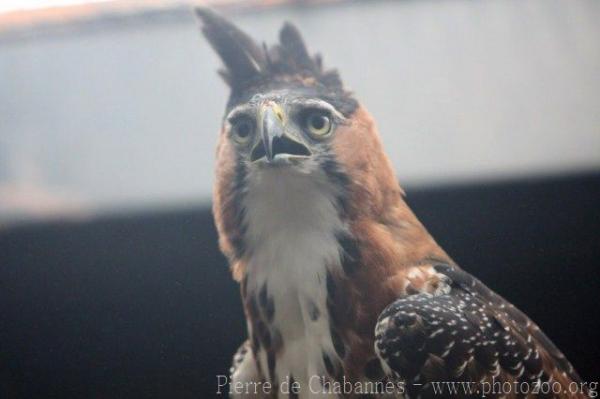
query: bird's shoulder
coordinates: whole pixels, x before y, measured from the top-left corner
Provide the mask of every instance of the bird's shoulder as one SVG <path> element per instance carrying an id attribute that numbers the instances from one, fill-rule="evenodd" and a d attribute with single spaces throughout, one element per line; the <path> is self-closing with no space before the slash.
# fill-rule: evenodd
<path id="1" fill-rule="evenodd" d="M 408 397 L 427 396 L 435 393 L 437 383 L 459 381 L 479 383 L 497 381 L 523 384 L 531 389 L 557 382 L 561 389 L 573 381 L 580 381 L 579 377 L 565 357 L 537 326 L 523 313 L 472 275 L 454 265 L 441 263 L 406 271 L 404 277 L 404 294 L 384 309 L 378 318 L 375 331 L 375 350 L 388 376 L 405 381 Z"/>

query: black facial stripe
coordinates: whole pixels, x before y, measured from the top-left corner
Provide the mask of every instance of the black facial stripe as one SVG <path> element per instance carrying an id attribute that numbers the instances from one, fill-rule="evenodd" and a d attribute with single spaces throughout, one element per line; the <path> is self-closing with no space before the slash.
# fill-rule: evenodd
<path id="1" fill-rule="evenodd" d="M 235 174 L 233 184 L 231 188 L 232 200 L 230 206 L 234 207 L 234 213 L 236 221 L 236 225 L 239 226 L 239 231 L 232 236 L 231 243 L 234 250 L 234 254 L 237 259 L 241 258 L 245 251 L 244 237 L 247 229 L 245 214 L 246 211 L 243 205 L 246 192 L 246 179 L 247 173 L 246 166 L 239 154 L 236 159 Z"/>
<path id="2" fill-rule="evenodd" d="M 275 381 L 276 379 L 275 368 L 276 370 L 276 362 L 275 351 L 271 350 L 267 352 L 267 362 L 269 373 L 269 374 L 271 381 Z"/>
<path id="3" fill-rule="evenodd" d="M 343 359 L 346 353 L 346 350 L 343 342 L 340 336 L 337 332 L 332 325 L 330 328 L 330 332 L 332 343 L 336 352 L 341 359 Z"/>
<path id="4" fill-rule="evenodd" d="M 330 376 L 334 376 L 335 374 L 335 370 L 331 359 L 328 354 L 327 354 L 323 352 L 322 354 L 323 362 L 325 366 L 325 369 L 328 375 Z"/>
<path id="5" fill-rule="evenodd" d="M 272 322 L 275 312 L 275 306 L 273 298 L 268 294 L 266 282 L 261 289 L 259 293 L 259 303 L 268 322 Z"/>
<path id="6" fill-rule="evenodd" d="M 319 156 L 318 162 L 331 183 L 332 184 L 339 189 L 336 199 L 336 204 L 341 216 L 344 220 L 347 216 L 349 208 L 349 190 L 350 180 L 347 174 L 344 172 L 339 164 L 331 153 L 331 149 L 328 149 L 325 155 Z"/>
<path id="7" fill-rule="evenodd" d="M 341 262 L 342 262 L 342 266 L 346 275 L 351 275 L 360 265 L 360 261 L 361 257 L 356 240 L 348 233 L 344 232 L 336 232 L 336 238 L 343 252 Z"/>

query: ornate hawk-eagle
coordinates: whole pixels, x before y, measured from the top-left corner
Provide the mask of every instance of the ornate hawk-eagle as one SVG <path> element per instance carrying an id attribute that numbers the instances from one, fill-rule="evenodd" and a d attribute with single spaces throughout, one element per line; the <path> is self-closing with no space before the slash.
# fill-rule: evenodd
<path id="1" fill-rule="evenodd" d="M 278 45 L 260 45 L 225 19 L 208 9 L 197 9 L 204 34 L 225 65 L 221 73 L 231 90 L 218 142 L 214 213 L 222 250 L 228 258 L 235 279 L 240 282 L 249 338 L 235 354 L 231 377 L 233 386 L 251 382 L 271 384 L 272 392 L 250 392 L 258 397 L 398 397 L 450 396 L 435 390 L 435 382 L 469 382 L 550 383 L 554 389 L 548 397 L 569 396 L 568 386 L 580 378 L 563 355 L 529 318 L 470 274 L 459 268 L 435 241 L 407 206 L 391 165 L 383 150 L 373 118 L 343 85 L 338 72 L 324 68 L 320 55 L 310 55 L 296 27 L 286 23 L 281 30 Z M 518 394 L 510 392 L 486 395 L 512 397 Z M 253 396 L 234 390 L 232 397 Z M 471 396 L 459 390 L 455 396 Z"/>

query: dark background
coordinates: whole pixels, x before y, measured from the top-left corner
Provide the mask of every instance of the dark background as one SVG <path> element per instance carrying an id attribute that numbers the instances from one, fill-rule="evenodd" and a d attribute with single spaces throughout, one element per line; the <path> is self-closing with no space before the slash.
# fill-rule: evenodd
<path id="1" fill-rule="evenodd" d="M 0 398 L 74 397 L 97 398 L 199 398 L 214 396 L 217 374 L 226 374 L 232 354 L 244 337 L 245 328 L 237 290 L 216 244 L 217 238 L 209 209 L 197 209 L 108 217 L 90 221 L 25 225 L 0 232 Z M 565 353 L 586 381 L 597 381 L 600 374 L 598 339 L 598 304 L 600 244 L 600 173 L 563 177 L 407 190 L 409 203 L 444 248 L 464 267 L 530 315 Z"/>

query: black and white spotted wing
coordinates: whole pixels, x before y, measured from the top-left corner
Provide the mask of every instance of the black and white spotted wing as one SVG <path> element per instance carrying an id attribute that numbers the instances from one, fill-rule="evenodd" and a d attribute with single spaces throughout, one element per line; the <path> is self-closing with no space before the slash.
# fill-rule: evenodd
<path id="1" fill-rule="evenodd" d="M 485 380 L 523 382 L 532 387 L 537 383 L 559 379 L 563 381 L 579 381 L 579 377 L 564 356 L 528 317 L 468 273 L 448 265 L 437 265 L 434 270 L 450 278 L 450 290 L 440 295 L 421 293 L 401 298 L 389 305 L 380 315 L 376 327 L 375 348 L 389 376 L 404 381 L 409 398 L 426 397 L 440 397 L 440 393 L 435 393 L 431 382 L 462 381 L 480 382 Z M 469 396 L 458 392 L 455 397 Z"/>

